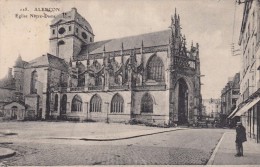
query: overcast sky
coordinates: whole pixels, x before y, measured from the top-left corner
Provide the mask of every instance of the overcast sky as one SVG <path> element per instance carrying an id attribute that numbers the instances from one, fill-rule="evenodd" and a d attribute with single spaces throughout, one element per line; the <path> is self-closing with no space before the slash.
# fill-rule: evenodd
<path id="1" fill-rule="evenodd" d="M 198 42 L 200 46 L 201 73 L 206 76 L 202 78 L 202 94 L 203 98 L 219 98 L 221 90 L 225 85 L 229 77 L 231 77 L 240 70 L 240 56 L 231 56 L 231 48 L 235 6 L 235 0 L 134 0 L 130 1 L 122 0 L 73 0 L 63 0 L 65 1 L 55 0 L 36 1 L 30 0 L 0 0 L 0 78 L 5 76 L 8 68 L 13 66 L 16 59 L 20 53 L 24 61 L 28 61 L 48 52 L 49 48 L 49 26 L 51 19 L 44 18 L 40 19 L 25 18 L 19 19 L 14 16 L 17 14 L 42 14 L 42 12 L 35 12 L 33 8 L 51 7 L 60 8 L 61 11 L 69 11 L 72 7 L 76 7 L 79 13 L 88 20 L 92 27 L 95 35 L 95 41 L 134 35 L 167 29 L 170 24 L 170 18 L 176 7 L 181 19 L 182 33 L 186 36 L 188 45 L 190 46 L 191 41 Z M 236 7 L 234 40 L 233 41 L 237 47 L 240 28 L 242 17 L 243 5 Z M 50 15 L 56 15 L 60 12 L 45 12 Z M 26 7 L 29 11 L 24 12 L 20 10 Z"/>

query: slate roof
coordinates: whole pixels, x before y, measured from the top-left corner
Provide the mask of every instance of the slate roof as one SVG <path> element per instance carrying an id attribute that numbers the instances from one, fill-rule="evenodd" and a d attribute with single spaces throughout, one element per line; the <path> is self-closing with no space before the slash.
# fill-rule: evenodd
<path id="1" fill-rule="evenodd" d="M 72 8 L 71 11 L 65 12 L 58 15 L 51 21 L 51 25 L 50 26 L 56 25 L 58 23 L 65 23 L 73 21 L 75 21 L 79 24 L 83 26 L 84 25 L 85 25 L 84 28 L 86 28 L 89 32 L 93 34 L 93 30 L 91 26 L 87 20 L 78 13 L 76 8 Z"/>
<path id="2" fill-rule="evenodd" d="M 27 106 L 24 102 L 20 101 L 13 101 L 6 103 L 4 106 L 8 105 L 12 103 L 17 103 L 25 107 Z"/>
<path id="3" fill-rule="evenodd" d="M 31 61 L 30 61 L 26 67 L 26 68 L 30 68 L 45 67 L 50 67 L 64 71 L 67 71 L 69 66 L 68 65 L 65 61 L 63 61 L 65 60 L 60 58 L 47 53 L 47 55 L 43 55 Z"/>
<path id="4" fill-rule="evenodd" d="M 240 87 L 239 80 L 240 82 L 240 73 L 236 73 L 232 82 L 232 84 L 233 82 L 232 87 L 236 89 L 236 88 L 239 89 Z"/>
<path id="5" fill-rule="evenodd" d="M 27 62 L 22 60 L 21 56 L 18 56 L 18 57 L 15 63 L 14 67 L 23 68 L 29 63 Z"/>
<path id="6" fill-rule="evenodd" d="M 162 31 L 144 34 L 133 36 L 125 37 L 116 39 L 112 39 L 103 41 L 94 42 L 86 45 L 82 47 L 81 51 L 78 56 L 82 55 L 86 55 L 88 51 L 91 54 L 102 53 L 105 45 L 105 51 L 107 52 L 111 52 L 121 50 L 122 44 L 123 42 L 123 46 L 124 50 L 126 50 L 136 48 L 140 48 L 143 40 L 143 43 L 144 47 L 159 46 L 164 45 L 168 45 L 171 33 L 170 29 Z"/>

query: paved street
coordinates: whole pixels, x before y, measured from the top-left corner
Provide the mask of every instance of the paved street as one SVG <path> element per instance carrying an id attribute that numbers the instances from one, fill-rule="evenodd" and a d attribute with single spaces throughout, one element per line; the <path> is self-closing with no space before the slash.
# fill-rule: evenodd
<path id="1" fill-rule="evenodd" d="M 128 139 L 112 141 L 89 141 L 65 139 L 46 139 L 46 136 L 52 135 L 61 137 L 64 131 L 64 136 L 77 136 L 76 132 L 83 132 L 78 136 L 91 135 L 93 130 L 100 135 L 105 132 L 109 137 L 110 133 L 122 133 L 127 130 L 128 132 L 139 131 L 143 131 L 160 128 L 140 126 L 134 126 L 119 124 L 112 124 L 107 125 L 103 123 L 57 123 L 39 122 L 39 125 L 35 122 L 9 123 L 10 126 L 4 127 L 6 123 L 1 123 L 1 131 L 15 132 L 18 135 L 10 135 L 0 138 L 1 142 L 0 147 L 6 147 L 18 151 L 16 155 L 12 157 L 3 159 L 3 163 L 9 165 L 96 165 L 156 165 L 191 164 L 195 165 L 206 164 L 219 140 L 226 130 L 220 129 L 191 129 L 181 130 Z M 6 142 L 13 142 L 13 144 L 3 144 Z M 81 127 L 81 129 L 74 129 L 75 126 Z M 51 124 L 52 128 L 48 125 Z M 71 133 L 73 130 L 75 133 Z M 53 134 L 58 132 L 58 134 Z"/>

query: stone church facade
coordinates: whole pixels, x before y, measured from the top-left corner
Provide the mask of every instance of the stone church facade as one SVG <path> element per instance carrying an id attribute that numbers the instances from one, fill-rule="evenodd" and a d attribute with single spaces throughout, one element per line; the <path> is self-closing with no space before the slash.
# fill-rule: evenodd
<path id="1" fill-rule="evenodd" d="M 197 121 L 197 117 L 201 114 L 201 93 L 200 70 L 199 45 L 187 47 L 185 36 L 181 34 L 180 22 L 180 18 L 176 13 L 172 16 L 170 28 L 162 31 L 121 38 L 95 42 L 95 36 L 91 26 L 85 18 L 80 15 L 74 7 L 70 11 L 60 14 L 53 19 L 50 26 L 50 52 L 35 59 L 29 62 L 23 61 L 21 57 L 17 59 L 13 70 L 16 94 L 17 98 L 28 108 L 34 112 L 36 117 L 47 119 L 53 118 L 104 121 L 115 122 L 126 122 L 133 120 L 158 124 L 169 124 L 173 123 L 184 124 Z"/>

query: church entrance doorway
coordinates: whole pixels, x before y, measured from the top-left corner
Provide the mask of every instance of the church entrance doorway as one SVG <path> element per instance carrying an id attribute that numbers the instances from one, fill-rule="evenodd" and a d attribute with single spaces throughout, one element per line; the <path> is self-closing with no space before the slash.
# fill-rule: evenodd
<path id="1" fill-rule="evenodd" d="M 18 110 L 18 107 L 17 106 L 13 106 L 11 109 L 12 112 L 11 117 L 13 119 L 17 119 L 17 116 L 18 112 L 17 114 Z"/>
<path id="2" fill-rule="evenodd" d="M 184 124 L 188 123 L 188 96 L 189 90 L 188 92 L 188 87 L 184 79 L 181 79 L 177 82 L 179 82 L 178 101 L 178 124 Z"/>

